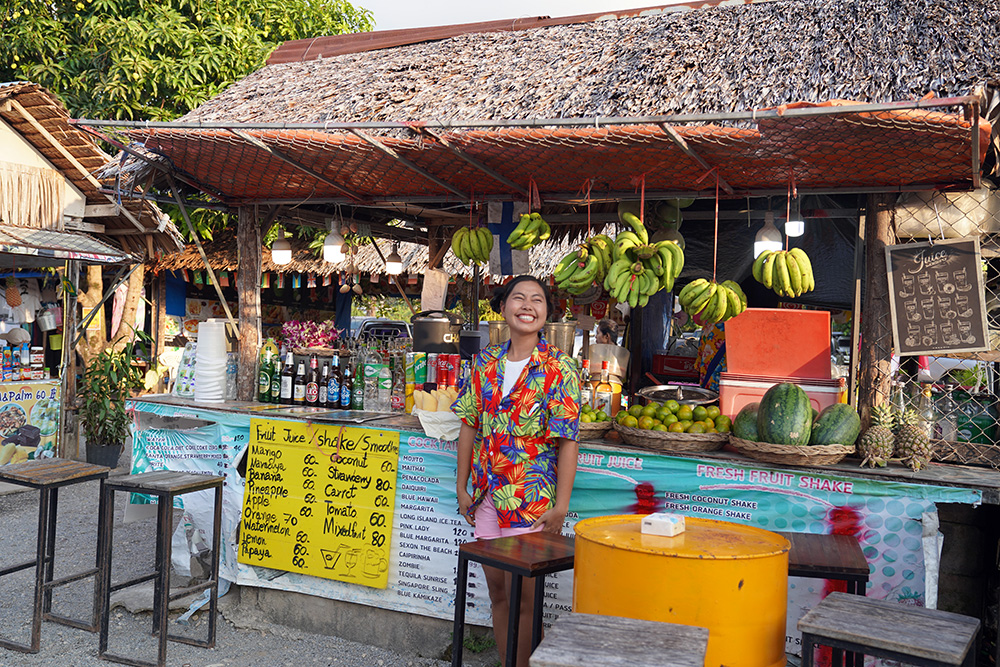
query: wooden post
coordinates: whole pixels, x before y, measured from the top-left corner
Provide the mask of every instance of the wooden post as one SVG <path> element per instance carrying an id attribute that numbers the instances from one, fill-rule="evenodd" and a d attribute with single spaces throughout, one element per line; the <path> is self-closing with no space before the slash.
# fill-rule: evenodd
<path id="1" fill-rule="evenodd" d="M 64 293 L 63 332 L 61 399 L 62 403 L 60 428 L 56 451 L 57 455 L 62 458 L 77 458 L 81 452 L 79 445 L 79 424 L 76 403 L 76 354 L 72 344 L 76 334 L 78 300 L 75 294 L 68 290 Z M 79 286 L 80 264 L 77 260 L 66 261 L 65 279 L 78 290 Z"/>
<path id="2" fill-rule="evenodd" d="M 261 340 L 261 313 L 260 282 L 262 259 L 262 243 L 260 227 L 254 208 L 242 205 L 238 210 L 238 261 L 237 278 L 239 327 L 240 331 L 238 350 L 239 368 L 237 382 L 237 400 L 244 401 L 255 400 L 258 386 L 257 363 Z"/>
<path id="3" fill-rule="evenodd" d="M 889 399 L 890 391 L 890 364 L 893 344 L 891 327 L 885 247 L 894 243 L 894 233 L 892 225 L 893 212 L 896 196 L 892 194 L 882 193 L 868 195 L 864 228 L 865 250 L 865 293 L 861 315 L 860 361 L 858 388 L 858 406 L 864 426 L 870 424 L 870 412 L 872 407 Z"/>

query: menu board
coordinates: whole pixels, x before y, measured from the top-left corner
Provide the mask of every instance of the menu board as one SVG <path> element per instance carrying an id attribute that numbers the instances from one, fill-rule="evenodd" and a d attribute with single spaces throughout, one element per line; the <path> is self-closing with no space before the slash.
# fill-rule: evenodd
<path id="1" fill-rule="evenodd" d="M 238 561 L 243 563 L 379 588 L 387 586 L 400 438 L 400 432 L 288 421 L 251 418 L 243 511 L 240 526 Z"/>
<path id="2" fill-rule="evenodd" d="M 886 247 L 890 307 L 896 353 L 900 355 L 945 355 L 949 353 L 986 351 L 990 349 L 986 321 L 985 294 L 978 236 L 970 239 L 947 240 L 905 244 Z"/>

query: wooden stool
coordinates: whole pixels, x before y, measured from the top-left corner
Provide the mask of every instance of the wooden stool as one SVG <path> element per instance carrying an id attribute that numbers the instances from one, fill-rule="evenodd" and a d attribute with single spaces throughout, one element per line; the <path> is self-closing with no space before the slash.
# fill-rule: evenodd
<path id="1" fill-rule="evenodd" d="M 829 595 L 800 619 L 797 627 L 802 633 L 802 667 L 812 667 L 814 646 L 823 645 L 835 648 L 832 665 L 838 665 L 840 650 L 854 651 L 862 655 L 891 659 L 907 664 L 937 667 L 965 665 L 972 667 L 976 660 L 975 642 L 980 624 L 978 619 L 957 614 L 834 592 Z"/>
<path id="2" fill-rule="evenodd" d="M 0 646 L 25 653 L 37 653 L 40 648 L 40 632 L 42 619 L 93 632 L 98 629 L 99 599 L 97 581 L 99 555 L 101 547 L 99 530 L 94 568 L 53 580 L 58 494 L 59 487 L 100 479 L 101 489 L 98 502 L 103 502 L 103 487 L 111 468 L 56 458 L 0 466 L 0 480 L 40 490 L 36 556 L 34 560 L 0 569 L 0 576 L 35 567 L 34 601 L 30 644 L 26 645 L 0 638 Z M 52 588 L 95 576 L 94 606 L 91 620 L 85 621 L 65 617 L 51 613 Z"/>
<path id="3" fill-rule="evenodd" d="M 100 589 L 103 594 L 98 658 L 126 664 L 147 667 L 161 667 L 165 665 L 167 640 L 208 648 L 215 646 L 223 477 L 172 471 L 160 471 L 124 476 L 110 480 L 105 484 L 100 526 L 102 549 L 100 555 Z M 214 520 L 211 557 L 212 567 L 211 577 L 204 582 L 174 592 L 170 591 L 172 511 L 175 497 L 181 495 L 214 488 Z M 114 497 L 116 491 L 147 494 L 157 497 L 157 520 L 154 571 L 130 580 L 112 585 L 111 579 Z M 153 618 L 153 634 L 159 637 L 158 659 L 155 663 L 108 653 L 108 622 L 111 592 L 154 579 Z M 208 624 L 208 639 L 200 640 L 168 634 L 169 602 L 207 589 L 211 590 Z"/>
<path id="4" fill-rule="evenodd" d="M 535 590 L 532 631 L 532 649 L 538 646 L 541 636 L 545 575 L 574 568 L 574 538 L 545 532 L 534 532 L 516 536 L 466 542 L 460 546 L 453 637 L 453 667 L 461 667 L 462 660 L 468 567 L 470 561 L 500 569 L 512 573 L 511 589 L 509 599 L 509 613 L 506 664 L 511 667 L 516 664 L 522 578 L 527 577 L 535 579 Z"/>
<path id="5" fill-rule="evenodd" d="M 827 534 L 791 533 L 780 532 L 791 544 L 789 555 L 789 576 L 837 580 L 846 581 L 846 593 L 865 596 L 869 575 L 869 565 L 856 538 L 849 535 Z M 846 657 L 848 666 L 863 667 L 863 655 L 848 653 Z"/>
<path id="6" fill-rule="evenodd" d="M 571 612 L 561 614 L 529 660 L 530 667 L 599 667 L 607 665 L 628 665 L 632 667 L 704 667 L 709 631 L 705 628 L 654 621 Z"/>

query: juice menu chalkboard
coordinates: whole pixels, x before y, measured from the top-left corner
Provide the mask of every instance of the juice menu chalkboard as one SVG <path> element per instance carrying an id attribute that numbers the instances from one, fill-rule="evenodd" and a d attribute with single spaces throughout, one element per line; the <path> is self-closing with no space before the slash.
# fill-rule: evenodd
<path id="1" fill-rule="evenodd" d="M 896 352 L 900 355 L 945 355 L 949 353 L 985 351 L 989 350 L 982 268 L 978 238 L 894 245 L 886 248 L 890 306 Z"/>
<path id="2" fill-rule="evenodd" d="M 244 563 L 380 588 L 386 588 L 395 499 L 400 437 L 399 432 L 252 418 L 243 512 L 240 528 L 238 560 Z"/>

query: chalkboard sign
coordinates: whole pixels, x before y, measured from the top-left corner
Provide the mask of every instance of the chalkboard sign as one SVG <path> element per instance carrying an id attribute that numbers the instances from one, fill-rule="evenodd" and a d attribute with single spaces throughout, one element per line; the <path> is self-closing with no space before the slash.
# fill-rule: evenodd
<path id="1" fill-rule="evenodd" d="M 386 588 L 395 501 L 400 438 L 400 432 L 252 418 L 244 501 L 239 540 L 238 562 L 381 588 Z"/>
<path id="2" fill-rule="evenodd" d="M 961 352 L 990 351 L 986 320 L 985 296 L 978 238 L 894 245 L 886 248 L 890 306 L 896 352 L 900 355 L 944 355 Z"/>

